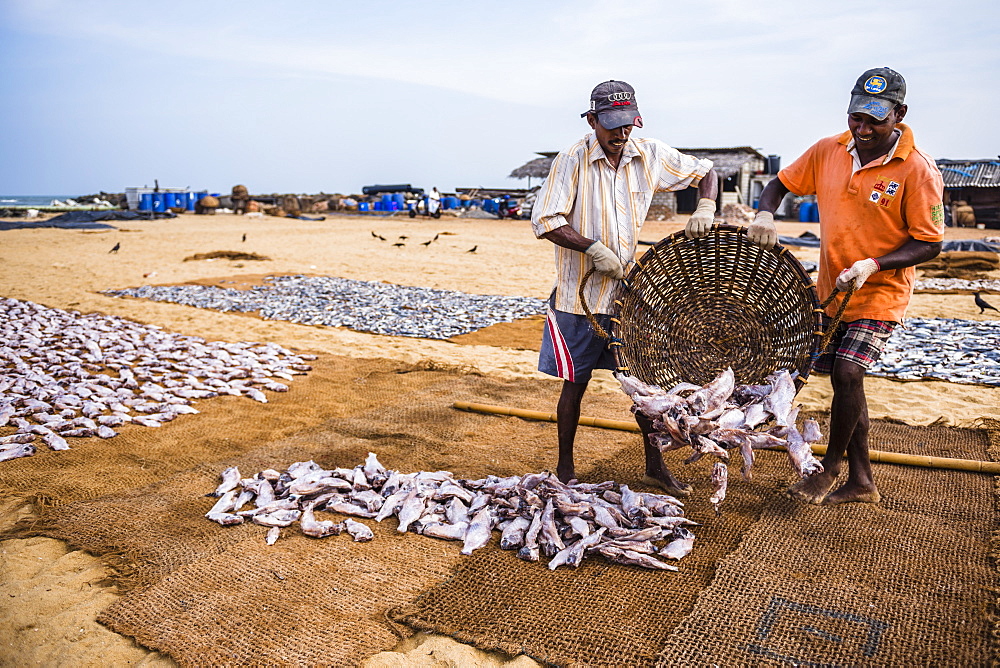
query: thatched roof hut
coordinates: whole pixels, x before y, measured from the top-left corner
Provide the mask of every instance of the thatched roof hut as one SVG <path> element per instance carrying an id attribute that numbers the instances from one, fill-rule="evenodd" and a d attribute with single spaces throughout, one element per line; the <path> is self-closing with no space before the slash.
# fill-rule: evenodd
<path id="1" fill-rule="evenodd" d="M 548 177 L 553 160 L 558 152 L 536 152 L 542 157 L 534 159 L 515 169 L 509 174 L 508 178 L 515 178 L 519 179 L 528 178 L 528 185 L 530 189 L 530 180 L 532 177 L 544 179 Z"/>
<path id="2" fill-rule="evenodd" d="M 758 160 L 767 164 L 767 157 L 756 149 L 748 146 L 742 147 L 720 148 L 677 148 L 682 153 L 692 155 L 698 158 L 702 158 L 711 160 L 718 175 L 724 179 L 733 175 L 740 171 L 745 164 L 753 160 Z"/>

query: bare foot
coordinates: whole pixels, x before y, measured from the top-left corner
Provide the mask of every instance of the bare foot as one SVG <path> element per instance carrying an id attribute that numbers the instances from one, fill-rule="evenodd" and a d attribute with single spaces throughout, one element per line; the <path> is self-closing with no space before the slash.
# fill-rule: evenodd
<path id="1" fill-rule="evenodd" d="M 671 495 L 678 497 L 683 497 L 690 496 L 693 490 L 692 486 L 677 480 L 669 471 L 655 476 L 647 474 L 642 476 L 640 482 L 647 485 L 659 488 Z"/>
<path id="2" fill-rule="evenodd" d="M 557 466 L 556 473 L 557 478 L 563 483 L 568 484 L 575 479 L 574 467 L 571 466 L 567 467 Z"/>
<path id="3" fill-rule="evenodd" d="M 793 484 L 787 489 L 786 494 L 791 498 L 800 501 L 815 504 L 821 504 L 836 482 L 836 476 L 825 471 L 812 477 L 805 478 Z"/>
<path id="4" fill-rule="evenodd" d="M 854 502 L 865 503 L 877 503 L 881 500 L 881 496 L 874 484 L 866 485 L 857 485 L 850 483 L 846 483 L 828 495 L 822 502 L 823 505 L 831 505 Z"/>

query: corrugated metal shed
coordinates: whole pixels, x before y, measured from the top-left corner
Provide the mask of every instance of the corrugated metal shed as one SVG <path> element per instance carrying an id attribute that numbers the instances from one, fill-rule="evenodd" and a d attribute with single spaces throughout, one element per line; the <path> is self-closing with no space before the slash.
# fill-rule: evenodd
<path id="1" fill-rule="evenodd" d="M 935 161 L 942 174 L 945 188 L 978 187 L 986 187 L 991 188 L 1000 187 L 1000 159 L 964 160 L 939 159 Z"/>

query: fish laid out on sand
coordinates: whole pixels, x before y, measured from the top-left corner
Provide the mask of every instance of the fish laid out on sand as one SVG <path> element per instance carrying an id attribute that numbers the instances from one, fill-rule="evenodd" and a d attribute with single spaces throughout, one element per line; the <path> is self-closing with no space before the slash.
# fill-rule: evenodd
<path id="1" fill-rule="evenodd" d="M 742 459 L 741 473 L 745 479 L 751 480 L 755 449 L 779 446 L 787 450 L 793 469 L 803 478 L 823 472 L 822 464 L 813 456 L 810 444 L 820 440 L 822 435 L 815 420 L 805 419 L 801 432 L 796 424 L 799 407 L 794 405 L 796 392 L 793 377 L 786 369 L 769 374 L 766 385 L 737 385 L 733 369 L 727 368 L 708 384 L 701 386 L 689 383 L 681 383 L 668 390 L 642 381 L 627 374 L 616 374 L 624 392 L 633 400 L 632 412 L 640 412 L 651 419 L 656 432 L 649 439 L 662 453 L 690 446 L 692 453 L 685 461 L 690 464 L 708 454 L 714 455 L 721 460 L 714 465 L 711 479 L 713 490 L 710 500 L 717 514 L 727 492 L 730 451 L 738 450 Z"/>
<path id="2" fill-rule="evenodd" d="M 639 492 L 616 482 L 563 484 L 550 472 L 469 480 L 456 478 L 448 471 L 403 473 L 383 467 L 374 453 L 369 453 L 364 463 L 353 468 L 325 469 L 312 461 L 294 463 L 282 472 L 268 468 L 249 478 L 241 478 L 237 466 L 223 470 L 216 490 L 205 495 L 218 498 L 205 517 L 224 526 L 253 523 L 269 528 L 264 541 L 273 546 L 283 529 L 298 523 L 302 534 L 316 539 L 348 533 L 356 542 L 372 540 L 375 534 L 360 518 L 380 522 L 395 515 L 398 531 L 463 543 L 461 554 L 469 555 L 489 544 L 495 531 L 500 532 L 500 549 L 515 551 L 518 558 L 533 562 L 547 557 L 549 568 L 578 567 L 585 556 L 598 553 L 611 561 L 655 570 L 679 570 L 659 557 L 678 560 L 690 553 L 695 539 L 688 527 L 698 524 L 683 516 L 683 504 L 672 496 Z M 318 518 L 319 510 L 349 516 L 341 522 Z"/>
<path id="3" fill-rule="evenodd" d="M 265 320 L 278 320 L 310 325 L 344 327 L 358 331 L 397 336 L 444 339 L 474 331 L 501 322 L 508 322 L 545 313 L 546 300 L 533 297 L 470 294 L 451 290 L 397 285 L 375 281 L 363 281 L 327 276 L 282 276 L 265 278 L 266 284 L 246 290 L 197 285 L 153 286 L 104 291 L 106 295 L 170 302 L 223 311 L 256 312 Z M 402 242 L 393 245 L 404 246 Z"/>
<path id="4" fill-rule="evenodd" d="M 19 447 L 39 440 L 54 451 L 70 449 L 66 438 L 114 438 L 117 428 L 127 423 L 156 428 L 182 414 L 197 414 L 192 401 L 227 394 L 268 402 L 264 391 L 287 392 L 287 382 L 311 369 L 306 362 L 317 358 L 313 355 L 295 354 L 275 344 L 208 342 L 200 338 L 169 333 L 160 328 L 102 314 L 84 314 L 45 307 L 34 303 L 0 298 L 0 433 L 13 428 L 14 433 L 0 436 L 0 461 L 33 455 L 36 447 Z"/>

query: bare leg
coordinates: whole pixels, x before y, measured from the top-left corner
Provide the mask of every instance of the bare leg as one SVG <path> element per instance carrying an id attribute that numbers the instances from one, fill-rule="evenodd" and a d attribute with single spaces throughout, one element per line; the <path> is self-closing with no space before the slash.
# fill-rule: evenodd
<path id="1" fill-rule="evenodd" d="M 565 380 L 557 407 L 558 459 L 556 474 L 559 480 L 566 483 L 575 478 L 574 457 L 573 453 L 575 437 L 580 416 L 582 399 L 587 387 L 587 383 L 572 383 Z"/>
<path id="2" fill-rule="evenodd" d="M 847 454 L 849 469 L 847 481 L 837 489 L 826 496 L 822 503 L 828 505 L 851 502 L 877 503 L 881 498 L 873 479 L 868 449 L 869 418 L 864 387 L 864 369 L 853 363 L 837 360 L 832 378 L 834 382 L 834 401 L 831 411 L 831 444 L 833 440 L 835 421 L 853 422 L 854 426 L 846 443 L 840 445 L 836 464 L 838 472 L 844 447 Z M 830 454 L 829 450 L 823 461 L 824 469 Z"/>
<path id="3" fill-rule="evenodd" d="M 664 463 L 661 452 L 650 443 L 649 437 L 654 431 L 651 420 L 644 414 L 636 412 L 635 419 L 641 430 L 645 456 L 645 473 L 641 480 L 645 484 L 657 487 L 674 496 L 687 496 L 691 494 L 692 490 L 691 486 L 680 481 L 674 477 Z"/>

